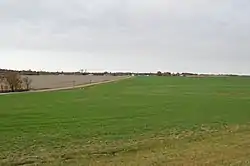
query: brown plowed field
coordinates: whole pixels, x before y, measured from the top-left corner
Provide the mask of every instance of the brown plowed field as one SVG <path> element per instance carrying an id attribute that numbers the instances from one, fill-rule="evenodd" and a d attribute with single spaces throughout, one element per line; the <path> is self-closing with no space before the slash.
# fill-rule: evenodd
<path id="1" fill-rule="evenodd" d="M 105 81 L 121 79 L 123 77 L 113 76 L 93 76 L 89 75 L 85 76 L 81 75 L 39 75 L 37 76 L 28 76 L 32 81 L 31 87 L 35 90 L 47 89 L 64 88 L 69 87 L 73 87 L 78 85 L 82 85 L 92 83 L 101 82 Z"/>

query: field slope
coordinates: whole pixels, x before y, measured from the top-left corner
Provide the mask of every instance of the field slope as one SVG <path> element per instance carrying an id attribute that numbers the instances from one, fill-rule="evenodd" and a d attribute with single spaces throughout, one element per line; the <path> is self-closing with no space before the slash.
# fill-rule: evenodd
<path id="1" fill-rule="evenodd" d="M 250 161 L 250 78 L 244 77 L 212 78 L 153 77 L 136 77 L 131 79 L 86 88 L 82 90 L 77 89 L 61 91 L 0 96 L 0 165 L 144 165 L 231 165 L 248 165 Z"/>

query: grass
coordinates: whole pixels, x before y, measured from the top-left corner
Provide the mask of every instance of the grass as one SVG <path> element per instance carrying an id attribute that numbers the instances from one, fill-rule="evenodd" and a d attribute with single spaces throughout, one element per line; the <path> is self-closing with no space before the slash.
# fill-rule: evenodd
<path id="1" fill-rule="evenodd" d="M 130 79 L 86 88 L 82 90 L 77 89 L 73 90 L 0 96 L 0 165 L 111 165 L 198 165 L 202 164 L 213 165 L 247 165 L 250 158 L 250 127 L 249 123 L 250 115 L 250 78 L 244 77 L 204 78 L 164 77 L 138 77 Z"/>

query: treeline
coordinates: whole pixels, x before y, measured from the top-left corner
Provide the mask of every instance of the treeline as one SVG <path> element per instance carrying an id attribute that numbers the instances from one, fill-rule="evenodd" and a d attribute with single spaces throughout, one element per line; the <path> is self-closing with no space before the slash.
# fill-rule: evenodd
<path id="1" fill-rule="evenodd" d="M 152 72 L 149 73 L 145 72 L 144 73 L 142 72 L 139 73 L 135 72 L 106 72 L 108 71 L 102 72 L 86 72 L 81 71 L 75 72 L 62 72 L 64 71 L 58 72 L 41 71 L 23 70 L 20 71 L 14 70 L 0 69 L 0 75 L 4 73 L 13 72 L 18 73 L 21 75 L 89 75 L 102 76 L 106 75 L 117 76 L 132 76 L 130 75 L 139 76 L 175 76 L 192 75 L 197 75 L 199 74 L 189 73 L 177 73 L 163 72 L 159 71 L 154 73 Z"/>
<path id="2" fill-rule="evenodd" d="M 17 73 L 21 75 L 95 75 L 99 76 L 108 75 L 115 75 L 119 76 L 124 75 L 130 75 L 134 74 L 130 72 L 113 72 L 115 73 L 109 72 L 80 72 L 82 71 L 74 72 L 69 72 L 59 71 L 55 72 L 45 71 L 40 71 L 24 70 L 12 70 L 4 69 L 0 69 L 0 75 L 6 73 L 13 72 Z"/>
<path id="3" fill-rule="evenodd" d="M 21 75 L 92 75 L 101 76 L 108 75 L 119 76 L 130 75 L 137 74 L 139 73 L 125 72 L 106 72 L 108 71 L 102 72 L 83 72 L 85 71 L 69 72 L 59 71 L 55 72 L 45 71 L 40 71 L 24 70 L 12 70 L 4 69 L 0 69 L 0 75 L 6 73 L 13 72 L 17 73 Z M 151 73 L 141 73 L 145 75 L 146 75 Z"/>
<path id="4" fill-rule="evenodd" d="M 0 69 L 0 75 L 6 73 L 13 72 L 17 73 L 21 75 L 91 75 L 102 76 L 106 75 L 119 76 L 133 76 L 131 75 L 138 76 L 192 76 L 204 76 L 237 76 L 239 75 L 225 74 L 202 74 L 183 72 L 185 73 L 178 73 L 164 72 L 160 71 L 153 73 L 155 72 L 139 72 L 141 73 L 135 72 L 106 72 L 108 71 L 102 72 L 88 72 L 81 70 L 77 72 L 66 72 L 60 71 L 62 72 L 56 71 L 58 72 L 41 71 L 23 70 L 20 71 L 14 70 Z"/>
<path id="5" fill-rule="evenodd" d="M 32 81 L 29 77 L 21 77 L 21 75 L 17 72 L 13 71 L 9 71 L 0 74 L 0 93 L 16 92 L 29 91 L 31 89 L 31 85 Z"/>

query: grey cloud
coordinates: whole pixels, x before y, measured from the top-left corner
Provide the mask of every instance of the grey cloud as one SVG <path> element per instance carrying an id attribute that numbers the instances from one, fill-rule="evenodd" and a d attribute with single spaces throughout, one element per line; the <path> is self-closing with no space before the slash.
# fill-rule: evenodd
<path id="1" fill-rule="evenodd" d="M 208 63 L 210 64 L 215 62 L 229 66 L 238 59 L 237 65 L 247 60 L 250 49 L 248 45 L 250 41 L 250 1 L 246 0 L 222 0 L 218 1 L 204 0 L 181 0 L 179 1 L 173 0 L 79 0 L 4 0 L 0 2 L 0 49 L 30 50 L 39 51 L 43 50 L 55 52 L 56 51 L 79 52 L 90 54 L 94 56 L 117 56 L 117 62 L 125 56 L 130 57 L 147 57 L 147 63 L 158 57 L 158 64 L 164 66 L 163 62 L 167 59 L 175 63 L 182 61 L 184 66 L 185 64 Z M 201 65 L 194 65 L 198 69 L 203 70 Z"/>

